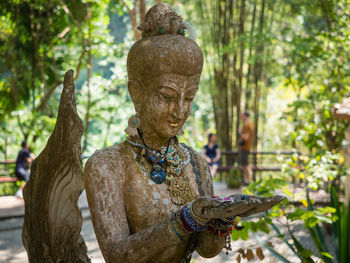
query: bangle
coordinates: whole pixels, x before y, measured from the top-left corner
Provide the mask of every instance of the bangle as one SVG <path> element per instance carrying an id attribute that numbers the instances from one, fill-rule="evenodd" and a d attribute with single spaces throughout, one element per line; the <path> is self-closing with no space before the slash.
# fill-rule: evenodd
<path id="1" fill-rule="evenodd" d="M 206 229 L 206 226 L 199 224 L 192 216 L 189 210 L 189 209 L 188 205 L 185 205 L 181 210 L 181 212 L 180 213 L 182 222 L 185 229 L 190 232 L 197 232 L 202 231 Z"/>
<path id="2" fill-rule="evenodd" d="M 173 229 L 176 234 L 180 239 L 181 241 L 185 238 L 176 230 L 174 223 L 174 216 L 175 214 L 172 210 L 172 216 L 171 221 Z"/>
<path id="3" fill-rule="evenodd" d="M 189 211 L 194 220 L 200 225 L 204 226 L 208 223 L 209 219 L 204 218 L 197 216 L 194 212 L 192 208 L 192 201 L 188 206 Z"/>
<path id="4" fill-rule="evenodd" d="M 184 209 L 181 209 L 180 211 L 180 215 L 181 221 L 183 226 L 187 232 L 193 232 L 193 230 L 189 225 L 187 222 L 186 218 L 185 220 Z"/>

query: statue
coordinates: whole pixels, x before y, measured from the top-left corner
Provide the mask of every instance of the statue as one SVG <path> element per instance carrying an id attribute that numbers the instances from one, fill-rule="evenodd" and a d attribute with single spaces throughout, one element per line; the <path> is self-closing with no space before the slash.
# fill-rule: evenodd
<path id="1" fill-rule="evenodd" d="M 132 46 L 127 58 L 128 88 L 135 107 L 136 115 L 129 119 L 129 127 L 125 130 L 128 134 L 126 141 L 96 152 L 87 161 L 84 173 L 85 187 L 93 224 L 99 245 L 106 262 L 190 262 L 192 252 L 196 250 L 202 257 L 210 258 L 216 256 L 223 248 L 230 249 L 230 232 L 234 226 L 236 216 L 246 216 L 266 210 L 284 198 L 279 196 L 268 198 L 240 195 L 223 198 L 213 197 L 213 188 L 210 173 L 207 165 L 200 155 L 189 147 L 178 142 L 177 137 L 190 113 L 192 102 L 197 91 L 203 64 L 203 53 L 193 40 L 184 36 L 186 27 L 181 18 L 167 4 L 158 3 L 148 11 L 143 22 L 139 27 L 142 32 L 142 38 Z"/>

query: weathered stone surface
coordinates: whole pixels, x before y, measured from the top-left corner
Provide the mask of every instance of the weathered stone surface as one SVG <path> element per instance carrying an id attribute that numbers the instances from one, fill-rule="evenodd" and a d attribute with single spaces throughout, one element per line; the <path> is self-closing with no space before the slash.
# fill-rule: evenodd
<path id="1" fill-rule="evenodd" d="M 73 71 L 71 70 L 65 74 L 64 82 L 64 86 L 61 97 L 56 125 L 52 134 L 49 139 L 45 148 L 41 153 L 34 161 L 32 166 L 30 179 L 24 188 L 25 210 L 25 215 L 22 238 L 23 242 L 28 254 L 29 262 L 91 262 L 86 253 L 86 246 L 80 234 L 82 223 L 81 213 L 78 207 L 78 199 L 83 189 L 83 171 L 81 163 L 81 149 L 80 142 L 83 130 L 83 124 L 77 113 L 74 95 Z"/>

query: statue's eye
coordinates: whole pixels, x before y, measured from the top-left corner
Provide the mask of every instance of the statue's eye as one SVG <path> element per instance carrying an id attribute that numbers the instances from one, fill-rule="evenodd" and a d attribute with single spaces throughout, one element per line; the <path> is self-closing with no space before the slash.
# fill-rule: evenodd
<path id="1" fill-rule="evenodd" d="M 185 100 L 188 102 L 192 102 L 194 98 L 195 97 L 187 97 Z"/>
<path id="2" fill-rule="evenodd" d="M 160 96 L 164 99 L 168 101 L 173 101 L 177 99 L 178 97 L 178 95 L 176 91 L 172 88 L 166 86 L 162 86 L 159 91 Z"/>
<path id="3" fill-rule="evenodd" d="M 185 29 L 183 28 L 179 30 L 178 33 L 179 34 L 184 36 L 185 34 Z"/>
<path id="4" fill-rule="evenodd" d="M 165 99 L 171 101 L 177 99 L 175 97 L 169 94 L 162 92 L 160 92 L 160 95 Z"/>

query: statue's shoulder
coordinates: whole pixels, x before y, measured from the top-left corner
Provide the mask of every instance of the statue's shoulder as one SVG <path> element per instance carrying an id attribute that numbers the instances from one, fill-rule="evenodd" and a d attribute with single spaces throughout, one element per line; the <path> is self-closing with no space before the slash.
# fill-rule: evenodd
<path id="1" fill-rule="evenodd" d="M 198 155 L 199 153 L 190 146 L 184 143 L 180 143 L 181 146 L 186 149 L 192 154 L 194 154 Z"/>
<path id="2" fill-rule="evenodd" d="M 195 176 L 195 178 L 199 188 L 199 192 L 201 196 L 208 195 L 213 195 L 213 189 L 212 180 L 207 162 L 204 159 L 201 154 L 189 146 L 182 143 L 181 146 L 187 150 L 189 154 L 190 158 L 190 162 L 192 167 L 192 171 Z"/>
<path id="3" fill-rule="evenodd" d="M 126 142 L 121 142 L 123 143 L 116 144 L 112 146 L 104 148 L 100 150 L 95 151 L 95 152 L 87 161 L 85 166 L 85 170 L 96 170 L 101 171 L 101 170 L 106 168 L 111 169 L 121 168 L 124 166 L 125 160 L 129 154 L 130 148 Z"/>
<path id="4" fill-rule="evenodd" d="M 197 151 L 195 150 L 190 146 L 183 143 L 180 143 L 180 145 L 188 151 L 190 155 L 192 161 L 193 160 L 201 163 L 203 159 L 201 154 Z"/>

